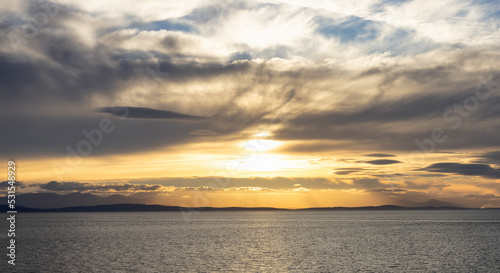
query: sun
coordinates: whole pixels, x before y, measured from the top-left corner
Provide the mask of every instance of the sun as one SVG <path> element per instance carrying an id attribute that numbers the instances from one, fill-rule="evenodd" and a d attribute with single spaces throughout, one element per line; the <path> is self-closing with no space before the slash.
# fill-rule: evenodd
<path id="1" fill-rule="evenodd" d="M 266 137 L 270 134 L 266 132 L 254 135 L 255 138 L 242 142 L 238 145 L 244 150 L 245 158 L 237 161 L 235 165 L 238 170 L 245 171 L 268 172 L 283 170 L 289 167 L 284 155 L 268 153 L 268 152 L 283 144 L 282 142 L 268 139 L 263 139 L 260 137 Z"/>

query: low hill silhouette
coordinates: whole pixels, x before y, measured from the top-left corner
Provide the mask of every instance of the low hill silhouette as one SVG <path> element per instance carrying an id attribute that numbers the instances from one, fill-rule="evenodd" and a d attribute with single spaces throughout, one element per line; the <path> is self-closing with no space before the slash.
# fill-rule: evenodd
<path id="1" fill-rule="evenodd" d="M 141 204 L 114 204 L 112 205 L 80 206 L 57 208 L 44 209 L 36 208 L 32 208 L 20 206 L 16 206 L 16 211 L 21 212 L 129 212 L 140 211 L 144 212 L 151 211 L 230 211 L 312 211 L 316 210 L 327 211 L 366 210 L 441 210 L 446 209 L 450 210 L 463 209 L 467 209 L 469 208 L 453 207 L 436 207 L 432 206 L 424 207 L 406 207 L 391 205 L 356 207 L 324 207 L 295 209 L 289 209 L 265 207 L 206 207 L 192 208 L 176 206 L 149 205 Z M 8 211 L 7 205 L 0 205 L 0 210 L 4 212 Z"/>

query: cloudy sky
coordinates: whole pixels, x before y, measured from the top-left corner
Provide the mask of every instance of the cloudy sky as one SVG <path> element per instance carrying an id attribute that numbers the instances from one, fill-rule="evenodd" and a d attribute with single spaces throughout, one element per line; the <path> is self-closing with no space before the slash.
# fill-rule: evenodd
<path id="1" fill-rule="evenodd" d="M 496 1 L 429 0 L 295 1 L 21 1 L 9 0 L 0 2 L 0 126 L 0 156 L 4 162 L 15 159 L 23 192 L 91 193 L 103 196 L 117 194 L 144 198 L 158 204 L 192 206 L 261 206 L 294 207 L 382 205 L 387 204 L 416 205 L 435 200 L 468 207 L 500 207 L 500 7 Z"/>

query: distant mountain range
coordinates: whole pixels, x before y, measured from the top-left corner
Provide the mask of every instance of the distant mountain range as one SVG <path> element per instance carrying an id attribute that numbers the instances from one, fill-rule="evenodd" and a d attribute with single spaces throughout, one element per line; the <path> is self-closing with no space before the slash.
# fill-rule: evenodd
<path id="1" fill-rule="evenodd" d="M 103 197 L 87 193 L 72 193 L 63 195 L 55 193 L 32 193 L 28 194 L 19 194 L 16 198 L 16 208 L 18 212 L 75 212 L 79 211 L 86 212 L 109 211 L 168 211 L 193 210 L 193 208 L 187 208 L 176 206 L 168 206 L 148 204 L 148 200 L 120 195 L 114 195 Z M 379 206 L 351 207 L 326 207 L 302 209 L 300 210 L 404 210 L 427 209 L 462 209 L 462 208 L 450 203 L 433 199 L 423 203 L 409 203 L 404 206 L 389 205 Z M 196 208 L 196 210 L 211 211 L 231 211 L 254 210 L 284 210 L 284 209 L 260 207 L 258 208 L 236 207 L 217 208 L 211 207 L 205 207 L 203 208 Z M 0 207 L 3 212 L 7 211 L 7 197 L 0 197 Z"/>
<path id="2" fill-rule="evenodd" d="M 62 195 L 55 193 L 40 193 L 20 194 L 16 196 L 16 205 L 25 207 L 42 209 L 61 208 L 65 207 L 86 206 L 108 205 L 115 204 L 145 204 L 146 200 L 120 195 L 114 195 L 103 197 L 87 193 L 77 193 L 79 192 Z M 7 197 L 0 197 L 0 204 L 7 204 Z"/>
<path id="3" fill-rule="evenodd" d="M 333 211 L 360 210 L 421 210 L 466 209 L 468 208 L 454 207 L 435 207 L 431 206 L 427 207 L 406 207 L 391 205 L 356 207 L 323 207 L 315 208 L 293 209 L 288 209 L 264 207 L 224 207 L 222 208 L 210 207 L 190 208 L 175 206 L 149 205 L 141 204 L 115 204 L 111 205 L 81 206 L 46 209 L 41 209 L 18 206 L 16 208 L 16 212 L 131 212 L 164 211 L 285 211 L 289 210 L 300 211 L 311 211 L 318 210 L 325 211 L 329 210 Z M 3 212 L 9 211 L 7 205 L 0 205 L 0 210 Z"/>
<path id="4" fill-rule="evenodd" d="M 405 207 L 460 207 L 455 204 L 447 202 L 445 202 L 435 199 L 431 199 L 425 202 L 416 202 L 406 201 L 404 204 Z"/>
<path id="5" fill-rule="evenodd" d="M 52 209 L 70 207 L 99 206 L 100 205 L 128 204 L 139 204 L 154 205 L 151 200 L 120 195 L 114 195 L 103 197 L 88 193 L 77 193 L 64 194 L 50 193 L 40 193 L 18 194 L 16 197 L 16 205 L 30 208 L 45 209 Z M 403 207 L 458 207 L 457 205 L 450 203 L 439 201 L 441 200 L 432 199 L 421 203 L 409 202 L 407 201 L 399 205 Z M 7 204 L 7 197 L 0 197 L 0 204 Z"/>

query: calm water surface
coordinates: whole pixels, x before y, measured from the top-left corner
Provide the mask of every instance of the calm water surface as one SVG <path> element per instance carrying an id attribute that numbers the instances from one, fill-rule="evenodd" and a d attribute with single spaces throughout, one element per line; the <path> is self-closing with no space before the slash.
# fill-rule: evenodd
<path id="1" fill-rule="evenodd" d="M 7 258 L 0 266 L 0 272 L 500 272 L 500 211 L 441 210 L 436 211 L 324 211 L 222 212 L 203 212 L 186 215 L 180 212 L 58 213 L 21 213 L 17 215 L 17 256 L 15 268 L 7 265 Z M 2 231 L 1 237 L 3 245 L 7 246 L 6 232 Z M 2 230 L 7 230 L 6 221 L 2 221 Z"/>

